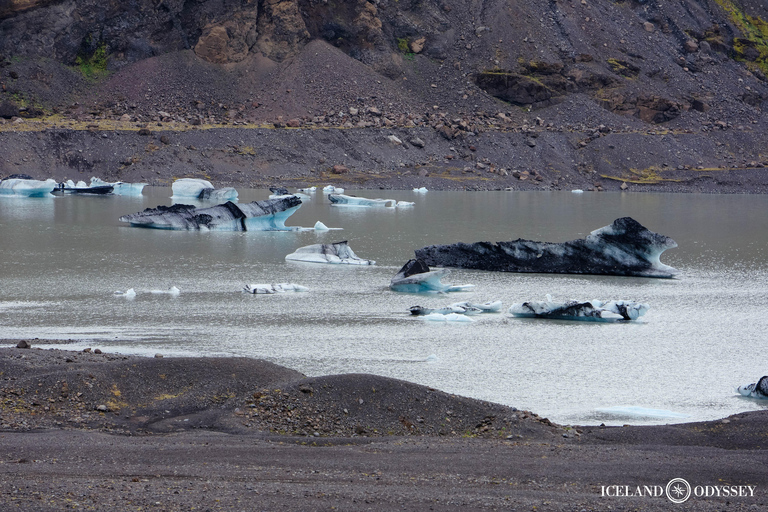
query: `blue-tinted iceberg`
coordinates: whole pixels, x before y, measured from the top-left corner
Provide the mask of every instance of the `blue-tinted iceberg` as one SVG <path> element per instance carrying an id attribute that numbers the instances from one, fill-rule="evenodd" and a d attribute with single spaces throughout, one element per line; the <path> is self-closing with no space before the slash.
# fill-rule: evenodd
<path id="1" fill-rule="evenodd" d="M 464 291 L 473 288 L 475 285 L 450 285 L 442 283 L 441 279 L 450 273 L 450 270 L 444 269 L 430 270 L 428 266 L 421 260 L 417 259 L 410 259 L 391 280 L 390 285 L 390 289 L 397 292 L 414 293 L 443 293 L 460 291 Z"/>
<path id="2" fill-rule="evenodd" d="M 270 294 L 290 292 L 304 292 L 309 291 L 309 288 L 304 286 L 292 283 L 267 283 L 265 284 L 248 284 L 244 286 L 243 291 L 247 293 L 256 294 Z"/>
<path id="3" fill-rule="evenodd" d="M 226 187 L 219 189 L 215 189 L 213 185 L 207 180 L 191 178 L 182 178 L 175 181 L 172 185 L 172 189 L 173 193 L 172 198 L 176 199 L 183 198 L 192 198 L 204 201 L 226 201 L 236 200 L 238 196 L 237 191 L 231 187 Z"/>
<path id="4" fill-rule="evenodd" d="M 230 202 L 206 208 L 199 208 L 191 205 L 177 204 L 169 207 L 163 206 L 147 209 L 142 212 L 121 216 L 119 221 L 129 223 L 133 226 L 160 229 L 183 230 L 251 231 L 290 231 L 298 228 L 286 227 L 284 223 L 301 205 L 301 200 L 293 195 L 285 198 L 240 204 Z"/>
<path id="5" fill-rule="evenodd" d="M 768 399 L 768 376 L 763 376 L 755 383 L 740 386 L 737 388 L 737 392 L 744 396 L 755 398 Z"/>
<path id="6" fill-rule="evenodd" d="M 296 261 L 314 263 L 336 264 L 357 265 L 375 265 L 375 261 L 359 258 L 352 250 L 349 246 L 347 241 L 325 244 L 315 244 L 302 247 L 284 258 L 289 261 Z"/>
<path id="7" fill-rule="evenodd" d="M 372 199 L 335 193 L 330 193 L 328 198 L 332 205 L 343 206 L 370 207 L 394 207 L 397 205 L 397 201 L 393 199 Z"/>
<path id="8" fill-rule="evenodd" d="M 507 311 L 514 316 L 520 317 L 575 320 L 612 322 L 626 320 L 635 320 L 646 313 L 650 309 L 648 305 L 632 301 L 618 300 L 604 302 L 599 300 L 585 301 L 578 301 L 574 300 L 561 302 L 555 301 L 548 295 L 546 301 L 535 301 L 513 304 Z"/>
<path id="9" fill-rule="evenodd" d="M 30 176 L 26 175 L 14 174 L 0 180 L 0 195 L 26 197 L 41 197 L 50 196 L 57 184 L 55 180 L 51 179 L 43 181 L 34 179 Z"/>
<path id="10" fill-rule="evenodd" d="M 425 264 L 491 271 L 549 273 L 600 274 L 614 275 L 671 278 L 677 273 L 675 269 L 660 262 L 660 255 L 666 250 L 678 246 L 671 238 L 650 231 L 628 216 L 615 220 L 611 225 L 595 230 L 585 238 L 562 243 L 550 243 L 518 239 L 514 241 L 493 243 L 483 242 L 428 246 L 415 251 L 416 257 L 424 260 Z"/>
<path id="11" fill-rule="evenodd" d="M 120 181 L 114 182 L 106 182 L 101 179 L 96 177 L 92 177 L 90 183 L 90 187 L 105 186 L 111 186 L 113 189 L 113 194 L 124 196 L 141 196 L 144 188 L 148 184 L 142 182 L 132 183 L 128 183 Z"/>

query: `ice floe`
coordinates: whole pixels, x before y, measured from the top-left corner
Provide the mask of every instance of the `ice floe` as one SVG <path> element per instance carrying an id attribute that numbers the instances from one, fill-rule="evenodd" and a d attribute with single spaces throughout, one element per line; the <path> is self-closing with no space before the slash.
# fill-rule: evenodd
<path id="1" fill-rule="evenodd" d="M 160 229 L 185 230 L 251 231 L 285 231 L 298 230 L 299 228 L 286 227 L 284 223 L 301 205 L 301 200 L 295 196 L 289 196 L 285 198 L 240 204 L 230 202 L 206 208 L 200 208 L 190 205 L 178 204 L 168 207 L 148 208 L 142 212 L 121 216 L 119 221 L 129 223 L 133 226 Z"/>
<path id="2" fill-rule="evenodd" d="M 414 293 L 436 293 L 464 291 L 474 288 L 474 285 L 450 285 L 442 283 L 441 279 L 450 273 L 450 270 L 444 269 L 430 270 L 428 266 L 421 260 L 417 259 L 411 259 L 405 264 L 391 280 L 390 285 L 390 289 L 397 292 Z"/>
<path id="3" fill-rule="evenodd" d="M 301 247 L 284 258 L 289 261 L 294 261 L 314 263 L 336 264 L 357 265 L 375 265 L 375 261 L 366 259 L 359 258 L 352 250 L 349 246 L 347 241 L 343 241 L 327 244 L 317 244 Z"/>
<path id="4" fill-rule="evenodd" d="M 244 292 L 254 294 L 270 294 L 290 292 L 305 292 L 309 291 L 309 288 L 304 286 L 292 283 L 268 283 L 264 284 L 246 284 L 243 289 Z"/>
<path id="5" fill-rule="evenodd" d="M 599 301 L 601 300 L 581 301 L 574 300 L 566 301 L 553 301 L 551 296 L 547 295 L 547 301 L 534 301 L 512 304 L 507 312 L 515 316 L 520 317 L 537 318 L 612 322 L 623 320 L 635 320 L 646 313 L 650 307 L 646 304 L 625 300 Z"/>

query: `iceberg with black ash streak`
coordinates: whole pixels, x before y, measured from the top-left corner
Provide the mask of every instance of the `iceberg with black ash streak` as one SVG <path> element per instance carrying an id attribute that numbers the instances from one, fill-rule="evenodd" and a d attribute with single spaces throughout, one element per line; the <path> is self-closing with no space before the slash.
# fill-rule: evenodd
<path id="1" fill-rule="evenodd" d="M 737 392 L 744 396 L 755 398 L 768 399 L 768 376 L 763 376 L 755 383 L 740 386 L 737 388 Z"/>
<path id="2" fill-rule="evenodd" d="M 677 243 L 669 237 L 652 232 L 630 217 L 624 217 L 616 220 L 608 226 L 593 231 L 586 238 L 560 243 L 541 242 L 519 239 L 514 241 L 493 243 L 488 242 L 462 243 L 447 245 L 431 245 L 415 251 L 416 257 L 431 265 L 493 271 L 532 273 L 560 273 L 613 275 L 670 278 L 677 274 L 677 270 L 660 262 L 659 257 L 665 250 L 677 247 Z"/>
<path id="3" fill-rule="evenodd" d="M 289 261 L 294 261 L 314 263 L 357 265 L 375 265 L 375 261 L 359 258 L 352 250 L 349 246 L 347 241 L 325 244 L 317 244 L 301 247 L 284 258 Z"/>
<path id="4" fill-rule="evenodd" d="M 598 300 L 584 301 L 571 300 L 567 301 L 554 301 L 551 296 L 547 295 L 547 299 L 543 301 L 534 301 L 512 304 L 507 312 L 518 317 L 555 319 L 609 322 L 635 320 L 646 313 L 650 307 L 646 304 L 625 300 L 602 301 Z"/>
<path id="5" fill-rule="evenodd" d="M 150 208 L 138 213 L 121 216 L 119 221 L 129 223 L 133 226 L 159 229 L 182 230 L 241 231 L 291 231 L 299 228 L 286 227 L 284 223 L 302 204 L 298 197 L 290 196 L 284 198 L 240 204 L 229 202 L 211 207 L 199 208 L 191 205 L 177 204 L 169 207 L 165 206 Z"/>
<path id="6" fill-rule="evenodd" d="M 465 291 L 475 287 L 473 285 L 451 285 L 442 283 L 440 280 L 451 272 L 447 269 L 442 269 L 430 270 L 429 266 L 421 260 L 417 259 L 410 259 L 391 280 L 390 285 L 390 289 L 397 292 L 414 293 L 443 293 L 461 291 Z"/>
<path id="7" fill-rule="evenodd" d="M 293 283 L 261 283 L 257 284 L 246 284 L 243 289 L 243 292 L 254 294 L 271 294 L 291 292 L 305 292 L 309 291 L 309 288 L 304 286 Z"/>

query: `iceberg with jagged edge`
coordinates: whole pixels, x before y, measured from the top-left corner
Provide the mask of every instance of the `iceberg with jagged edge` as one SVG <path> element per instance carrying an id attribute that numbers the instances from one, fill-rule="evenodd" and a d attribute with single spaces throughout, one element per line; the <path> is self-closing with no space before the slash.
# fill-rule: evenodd
<path id="1" fill-rule="evenodd" d="M 317 244 L 301 247 L 284 258 L 289 261 L 294 261 L 314 263 L 336 264 L 357 265 L 375 265 L 375 261 L 359 258 L 352 250 L 349 246 L 347 241 L 343 241 L 327 244 Z"/>
<path id="2" fill-rule="evenodd" d="M 202 201 L 229 201 L 236 200 L 238 196 L 238 192 L 233 187 L 225 187 L 217 190 L 209 181 L 195 178 L 182 178 L 175 181 L 172 185 L 173 199 L 186 198 L 196 199 Z"/>
<path id="3" fill-rule="evenodd" d="M 240 204 L 230 202 L 206 208 L 200 208 L 190 205 L 178 204 L 147 209 L 141 212 L 121 216 L 119 220 L 137 227 L 177 230 L 248 231 L 292 231 L 300 228 L 286 227 L 284 223 L 302 204 L 300 199 L 294 195 L 283 198 Z"/>
<path id="4" fill-rule="evenodd" d="M 493 243 L 488 242 L 462 243 L 447 245 L 432 245 L 416 250 L 414 254 L 428 265 L 495 271 L 534 273 L 555 273 L 594 274 L 670 278 L 677 274 L 677 270 L 660 262 L 660 256 L 665 250 L 677 247 L 677 243 L 669 237 L 650 231 L 629 216 L 615 220 L 612 224 L 591 232 L 586 238 L 560 243 L 550 243 L 519 239 L 514 241 Z"/>
<path id="5" fill-rule="evenodd" d="M 0 180 L 0 195 L 23 197 L 43 197 L 52 196 L 52 192 L 57 185 L 56 181 L 52 179 L 43 180 L 34 180 L 31 176 L 19 174 L 14 174 Z"/>
<path id="6" fill-rule="evenodd" d="M 597 300 L 585 301 L 572 300 L 568 301 L 554 301 L 551 296 L 547 294 L 547 301 L 535 301 L 512 304 L 507 312 L 517 317 L 575 320 L 609 322 L 627 320 L 635 320 L 646 313 L 650 307 L 646 304 L 625 300 L 601 301 Z"/>
<path id="7" fill-rule="evenodd" d="M 755 383 L 739 386 L 736 391 L 743 396 L 754 398 L 768 399 L 768 376 L 763 376 Z"/>
<path id="8" fill-rule="evenodd" d="M 421 260 L 417 259 L 410 259 L 391 280 L 390 285 L 390 289 L 397 292 L 414 293 L 442 293 L 464 291 L 474 288 L 474 285 L 450 285 L 442 283 L 441 279 L 450 273 L 450 270 L 444 269 L 430 270 L 428 266 Z"/>

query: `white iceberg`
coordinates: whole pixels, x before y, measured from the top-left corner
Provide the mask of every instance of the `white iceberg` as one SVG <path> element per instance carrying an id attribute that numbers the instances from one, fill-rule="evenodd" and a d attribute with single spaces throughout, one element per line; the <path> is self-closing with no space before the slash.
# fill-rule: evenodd
<path id="1" fill-rule="evenodd" d="M 243 289 L 244 292 L 254 294 L 270 294 L 290 292 L 305 292 L 309 291 L 309 288 L 304 286 L 292 283 L 269 283 L 265 284 L 247 284 Z"/>
<path id="2" fill-rule="evenodd" d="M 41 197 L 50 196 L 52 192 L 57 185 L 56 181 L 52 179 L 48 179 L 44 181 L 32 179 L 30 176 L 14 174 L 4 179 L 0 180 L 0 195 L 24 197 Z"/>
<path id="3" fill-rule="evenodd" d="M 313 186 L 311 187 L 305 188 L 301 188 L 297 189 L 297 192 L 307 194 L 312 194 L 316 192 L 316 188 L 318 187 Z"/>
<path id="4" fill-rule="evenodd" d="M 319 231 L 328 231 L 329 229 L 325 224 L 320 221 L 317 221 L 314 226 L 314 230 Z"/>
<path id="5" fill-rule="evenodd" d="M 500 312 L 502 307 L 502 301 L 491 301 L 483 303 L 478 303 L 465 301 L 463 302 L 458 302 L 451 305 L 451 306 L 456 307 L 462 307 L 478 309 L 484 313 L 491 313 Z"/>
<path id="6" fill-rule="evenodd" d="M 173 286 L 166 290 L 162 290 L 156 289 L 150 290 L 150 293 L 155 294 L 165 294 L 173 296 L 177 296 L 180 295 L 180 289 L 175 286 Z"/>
<path id="7" fill-rule="evenodd" d="M 428 314 L 422 318 L 429 321 L 446 322 L 466 322 L 464 323 L 474 322 L 473 319 L 465 315 L 453 313 L 442 315 L 444 314 Z"/>
<path id="8" fill-rule="evenodd" d="M 428 266 L 421 260 L 415 259 L 410 259 L 391 280 L 390 285 L 390 289 L 397 292 L 414 293 L 442 293 L 464 291 L 474 288 L 474 285 L 450 285 L 442 283 L 441 279 L 450 273 L 450 270 L 444 269 L 430 270 Z"/>
<path id="9" fill-rule="evenodd" d="M 129 288 L 128 290 L 124 291 L 115 291 L 114 294 L 116 296 L 120 296 L 128 298 L 132 298 L 136 297 L 136 293 L 134 289 L 135 288 Z"/>
<path id="10" fill-rule="evenodd" d="M 754 398 L 768 399 L 768 376 L 763 376 L 755 383 L 739 386 L 736 391 L 743 396 Z"/>
<path id="11" fill-rule="evenodd" d="M 373 207 L 396 207 L 397 201 L 393 199 L 372 199 L 336 193 L 328 194 L 328 198 L 332 205 L 339 206 Z"/>
<path id="12" fill-rule="evenodd" d="M 571 192 L 575 194 L 580 194 L 584 193 L 584 191 L 580 189 L 575 189 L 571 191 Z"/>
<path id="13" fill-rule="evenodd" d="M 413 188 L 413 192 L 420 193 L 427 193 L 428 191 L 429 190 L 425 187 L 422 187 L 418 188 Z"/>
<path id="14" fill-rule="evenodd" d="M 114 188 L 111 184 L 101 183 L 92 184 L 90 185 L 81 180 L 76 183 L 71 179 L 64 182 L 58 183 L 52 193 L 56 195 L 72 194 L 91 195 L 114 195 Z"/>
<path id="15" fill-rule="evenodd" d="M 148 208 L 141 212 L 120 217 L 119 221 L 129 223 L 133 226 L 160 229 L 184 230 L 247 231 L 293 231 L 299 228 L 286 227 L 284 223 L 301 205 L 301 200 L 293 195 L 286 198 L 241 204 L 229 202 L 207 208 L 198 208 L 192 205 L 176 204 L 170 207 L 162 206 L 153 209 Z"/>
<path id="16" fill-rule="evenodd" d="M 617 300 L 604 302 L 599 300 L 583 301 L 572 300 L 568 301 L 553 301 L 549 294 L 546 301 L 535 301 L 513 304 L 508 311 L 512 315 L 518 317 L 556 319 L 611 322 L 635 320 L 646 313 L 650 307 L 646 304 L 624 300 Z"/>
<path id="17" fill-rule="evenodd" d="M 295 261 L 315 263 L 337 264 L 358 265 L 375 265 L 375 261 L 359 258 L 352 250 L 349 246 L 347 241 L 343 241 L 329 244 L 315 244 L 308 246 L 301 247 L 284 258 L 289 261 Z"/>
<path id="18" fill-rule="evenodd" d="M 172 185 L 173 199 L 186 198 L 192 198 L 200 200 L 221 201 L 236 200 L 238 196 L 237 192 L 233 187 L 228 187 L 217 189 L 207 180 L 192 178 L 182 178 L 175 181 Z"/>
<path id="19" fill-rule="evenodd" d="M 343 194 L 345 190 L 344 188 L 337 187 L 330 185 L 328 185 L 323 188 L 323 192 L 326 193 L 332 193 Z"/>
<path id="20" fill-rule="evenodd" d="M 428 308 L 420 306 L 413 306 L 408 309 L 412 315 L 422 316 L 433 315 L 447 315 L 451 314 L 468 315 L 474 315 L 482 313 L 481 309 L 468 306 L 451 305 L 440 308 Z"/>

